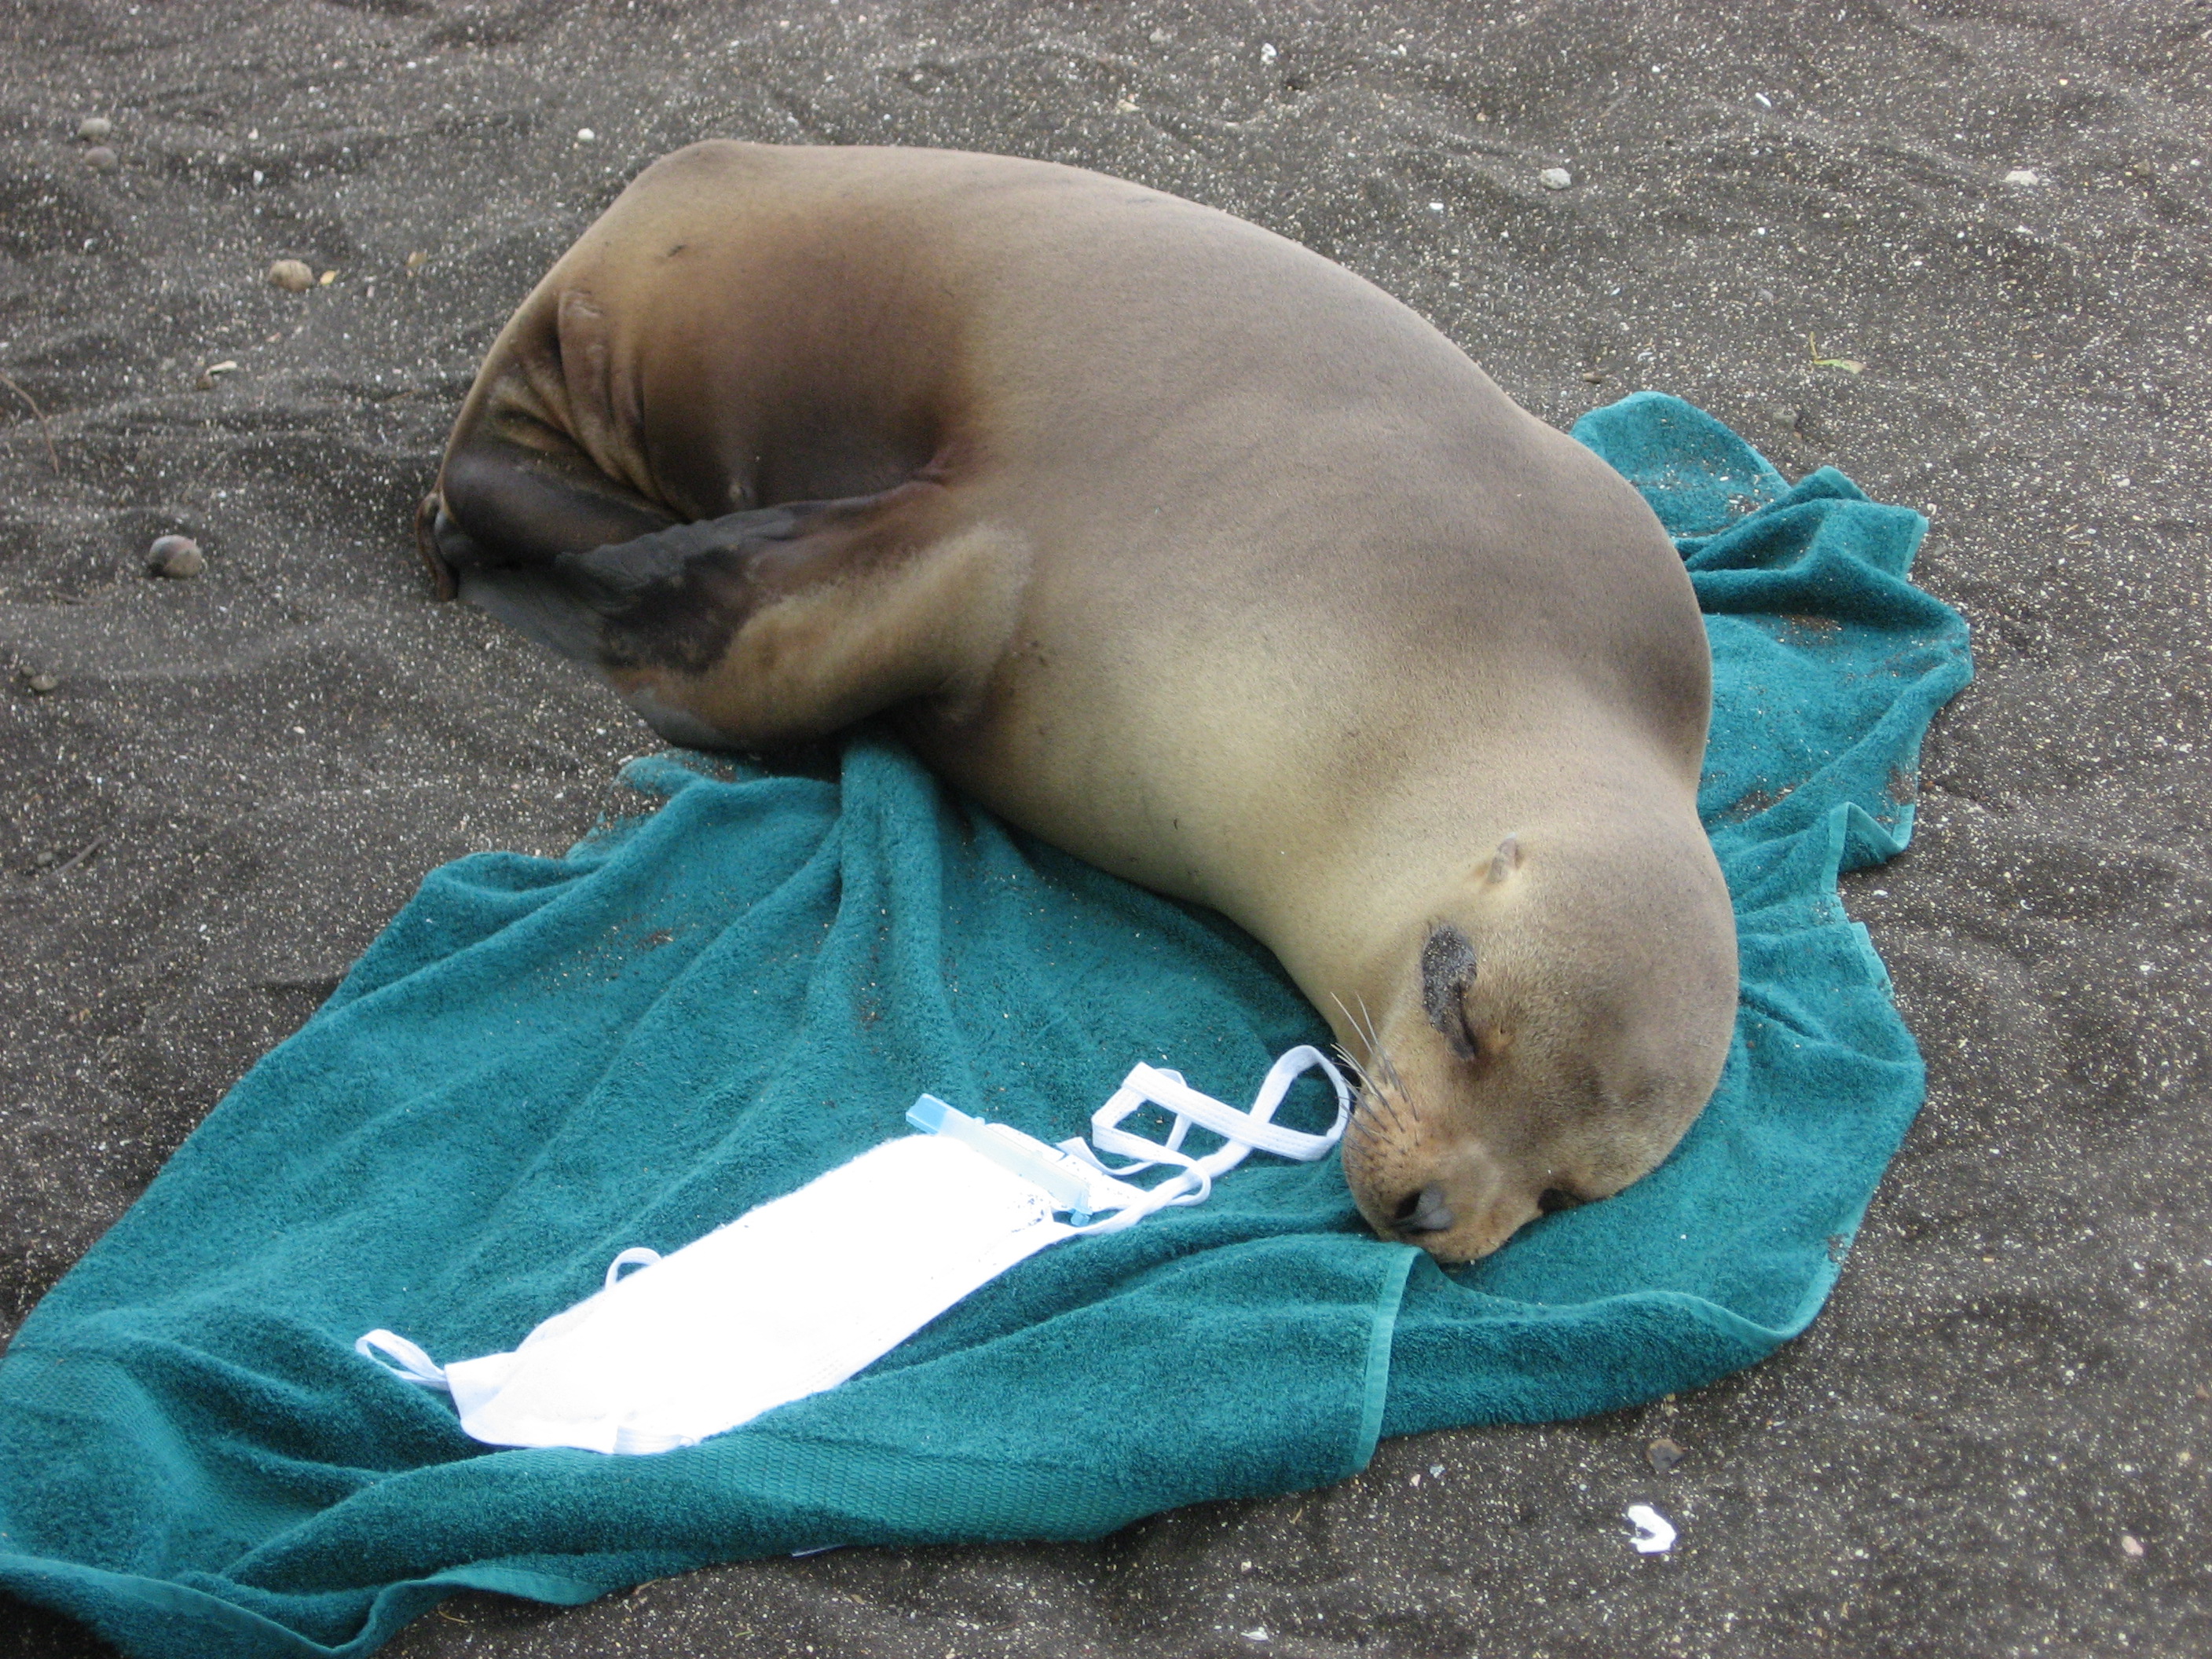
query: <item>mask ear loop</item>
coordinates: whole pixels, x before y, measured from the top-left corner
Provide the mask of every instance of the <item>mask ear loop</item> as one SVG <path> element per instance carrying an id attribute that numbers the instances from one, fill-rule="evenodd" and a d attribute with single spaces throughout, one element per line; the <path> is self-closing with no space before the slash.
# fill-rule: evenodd
<path id="1" fill-rule="evenodd" d="M 647 1247 L 630 1247 L 619 1253 L 611 1262 L 605 1277 L 604 1288 L 611 1291 L 623 1278 L 623 1268 L 632 1266 L 648 1267 L 662 1260 L 660 1253 Z"/>
<path id="2" fill-rule="evenodd" d="M 386 1329 L 379 1328 L 362 1335 L 353 1345 L 355 1351 L 399 1379 L 433 1391 L 450 1392 L 444 1369 L 437 1365 L 420 1346 Z M 633 1247 L 620 1253 L 612 1260 L 605 1274 L 605 1288 L 611 1289 L 623 1279 L 625 1267 L 650 1266 L 662 1259 L 659 1253 L 647 1247 Z"/>
<path id="3" fill-rule="evenodd" d="M 1178 1073 L 1142 1065 L 1133 1067 L 1115 1095 L 1094 1114 L 1091 1139 L 1098 1152 L 1132 1157 L 1140 1161 L 1111 1170 L 1079 1139 L 1063 1143 L 1065 1148 L 1117 1178 L 1164 1164 L 1178 1164 L 1180 1171 L 1151 1189 L 1143 1204 L 1133 1204 L 1097 1222 L 1073 1229 L 1078 1236 L 1119 1231 L 1160 1208 L 1201 1202 L 1209 1195 L 1213 1178 L 1235 1167 L 1255 1148 L 1304 1163 L 1316 1161 L 1339 1141 L 1349 1121 L 1353 1098 L 1345 1079 L 1324 1054 L 1310 1045 L 1299 1045 L 1279 1057 L 1264 1079 L 1251 1109 L 1241 1111 L 1192 1089 Z M 1327 1074 L 1337 1097 L 1338 1111 L 1330 1129 L 1319 1134 L 1300 1132 L 1271 1121 L 1293 1080 L 1317 1066 Z M 1148 1102 L 1174 1112 L 1176 1121 L 1164 1141 L 1153 1141 L 1118 1127 Z M 1193 1123 L 1223 1137 L 1224 1146 L 1202 1158 L 1194 1158 L 1178 1150 Z"/>
<path id="4" fill-rule="evenodd" d="M 362 1335 L 353 1346 L 356 1352 L 402 1380 L 435 1392 L 450 1392 L 443 1369 L 434 1364 L 424 1350 L 410 1340 L 380 1328 Z"/>

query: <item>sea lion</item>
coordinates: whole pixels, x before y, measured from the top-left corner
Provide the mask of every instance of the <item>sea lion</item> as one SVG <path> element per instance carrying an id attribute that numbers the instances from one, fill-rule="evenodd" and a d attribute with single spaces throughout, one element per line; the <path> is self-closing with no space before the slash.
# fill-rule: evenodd
<path id="1" fill-rule="evenodd" d="M 672 741 L 754 750 L 811 739 L 880 713 L 948 780 L 1007 819 L 1114 872 L 1224 913 L 1269 946 L 1332 1026 L 1363 1080 L 1343 1166 L 1366 1220 L 1450 1263 L 1482 1256 L 1545 1209 L 1613 1193 L 1659 1164 L 1713 1091 L 1734 1027 L 1737 963 L 1729 898 L 1693 807 L 1710 709 L 1710 652 L 1681 562 L 1638 494 L 1589 452 L 1521 410 L 1464 355 L 1413 312 L 1316 253 L 1230 216 L 1121 180 L 1057 165 L 951 152 L 708 143 L 649 167 L 553 268 L 498 337 L 460 414 L 419 526 L 433 579 L 601 673 Z"/>

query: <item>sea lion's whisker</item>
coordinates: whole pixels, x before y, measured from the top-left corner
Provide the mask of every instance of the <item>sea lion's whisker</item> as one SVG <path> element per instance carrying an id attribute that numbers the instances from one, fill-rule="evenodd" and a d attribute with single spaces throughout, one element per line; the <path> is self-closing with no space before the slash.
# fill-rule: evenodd
<path id="1" fill-rule="evenodd" d="M 1360 996 L 1359 1000 L 1359 1012 L 1358 1018 L 1372 1054 L 1380 1054 L 1382 1049 L 1378 1030 L 1364 1002 L 1364 996 Z"/>
<path id="2" fill-rule="evenodd" d="M 1331 999 L 1358 1036 L 1367 1043 L 1371 1058 L 1376 1047 L 1375 1038 L 1370 1026 L 1364 1024 L 1339 996 L 1332 993 Z M 1336 1045 L 1337 1051 L 1350 1059 L 1348 1053 L 1340 1043 Z M 1356 1067 L 1360 1063 L 1354 1060 Z"/>
<path id="3" fill-rule="evenodd" d="M 1338 1059 L 1353 1075 L 1356 1079 L 1364 1085 L 1368 1080 L 1367 1072 L 1359 1061 L 1340 1043 L 1332 1043 L 1332 1050 Z"/>
<path id="4" fill-rule="evenodd" d="M 1394 1092 L 1385 1092 L 1377 1096 L 1379 1102 L 1387 1109 L 1393 1127 L 1402 1131 L 1406 1126 L 1405 1119 L 1400 1109 L 1400 1097 Z"/>
<path id="5" fill-rule="evenodd" d="M 1415 1109 L 1410 1090 L 1407 1088 L 1379 1035 L 1363 996 L 1360 1000 L 1360 1013 L 1365 1023 L 1365 1031 L 1370 1051 L 1370 1059 L 1380 1066 L 1390 1087 L 1406 1101 L 1409 1109 Z"/>
<path id="6" fill-rule="evenodd" d="M 1364 1140 L 1381 1133 L 1376 1120 L 1379 1111 L 1389 1111 L 1394 1126 L 1402 1127 L 1402 1120 L 1395 1103 L 1390 1097 L 1395 1071 L 1380 1046 L 1379 1036 L 1361 999 L 1361 1012 L 1357 1015 L 1334 993 L 1331 999 L 1369 1048 L 1369 1058 L 1364 1063 L 1354 1058 L 1341 1042 L 1332 1046 L 1356 1076 L 1359 1085 L 1358 1099 L 1346 1130 L 1357 1129 Z M 1378 1062 L 1383 1072 L 1380 1076 L 1376 1068 Z"/>
<path id="7" fill-rule="evenodd" d="M 1394 1070 L 1392 1083 L 1393 1091 L 1398 1099 L 1401 1102 L 1407 1115 L 1417 1121 L 1421 1115 L 1420 1107 L 1413 1092 L 1404 1083 L 1402 1079 L 1396 1077 Z"/>

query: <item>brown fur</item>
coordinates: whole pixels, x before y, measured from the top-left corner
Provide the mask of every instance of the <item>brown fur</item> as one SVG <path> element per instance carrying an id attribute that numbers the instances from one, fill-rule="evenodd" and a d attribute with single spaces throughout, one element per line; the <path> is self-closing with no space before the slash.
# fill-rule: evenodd
<path id="1" fill-rule="evenodd" d="M 1450 343 L 1398 302 L 1310 252 L 1223 214 L 1100 175 L 1038 163 L 950 153 L 706 144 L 650 167 L 545 278 L 498 340 L 457 424 L 425 538 L 433 572 L 602 670 L 672 736 L 755 748 L 806 739 L 886 711 L 944 775 L 1006 817 L 1111 871 L 1224 911 L 1269 945 L 1330 1022 L 1366 1079 L 1344 1167 L 1369 1221 L 1452 1261 L 1486 1254 L 1546 1204 L 1605 1195 L 1663 1158 L 1713 1089 L 1733 1025 L 1736 961 L 1729 901 L 1693 809 L 1710 701 L 1708 650 L 1686 574 L 1643 501 L 1601 461 L 1519 410 Z"/>

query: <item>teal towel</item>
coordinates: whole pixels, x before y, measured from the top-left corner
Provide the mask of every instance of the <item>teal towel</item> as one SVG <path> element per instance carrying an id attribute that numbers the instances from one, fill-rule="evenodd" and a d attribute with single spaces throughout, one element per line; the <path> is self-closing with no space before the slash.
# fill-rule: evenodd
<path id="1" fill-rule="evenodd" d="M 854 1381 L 693 1448 L 648 1457 L 484 1448 L 459 1433 L 449 1404 L 356 1357 L 354 1337 L 387 1326 L 447 1359 L 496 1352 L 592 1289 L 623 1248 L 672 1249 L 895 1134 L 921 1091 L 1054 1140 L 1079 1132 L 1134 1060 L 1177 1066 L 1201 1090 L 1242 1105 L 1276 1053 L 1327 1035 L 1266 952 L 1221 919 L 1158 899 L 1017 834 L 949 794 L 891 742 L 854 737 L 835 781 L 649 759 L 629 775 L 666 804 L 554 860 L 483 854 L 436 870 L 322 1010 L 240 1081 L 135 1206 L 35 1310 L 0 1366 L 0 1586 L 82 1619 L 135 1656 L 360 1655 L 464 1585 L 564 1603 L 712 1562 L 836 1544 L 1095 1536 L 1170 1506 L 1318 1486 L 1360 1469 L 1382 1432 L 1584 1414 L 1696 1385 L 1755 1360 L 1804 1327 L 1826 1294 L 1865 1203 L 1923 1095 L 1923 1070 L 1864 931 L 1843 915 L 1835 878 L 1905 845 L 1921 733 L 1970 672 L 1963 622 L 1905 579 L 1924 523 L 1825 469 L 1792 487 L 1720 423 L 1676 399 L 1644 393 L 1586 417 L 1575 434 L 1635 481 L 1681 542 L 1713 640 L 1717 700 L 1702 805 L 1740 916 L 1744 985 L 1735 1046 L 1715 1101 L 1667 1164 L 1620 1198 L 1546 1218 L 1491 1259 L 1453 1275 L 1359 1225 L 1337 1167 L 1253 1157 L 1201 1206 L 1047 1250 L 975 1294 Z M 1308 1080 L 1287 1121 L 1325 1122 L 1323 1089 Z"/>

